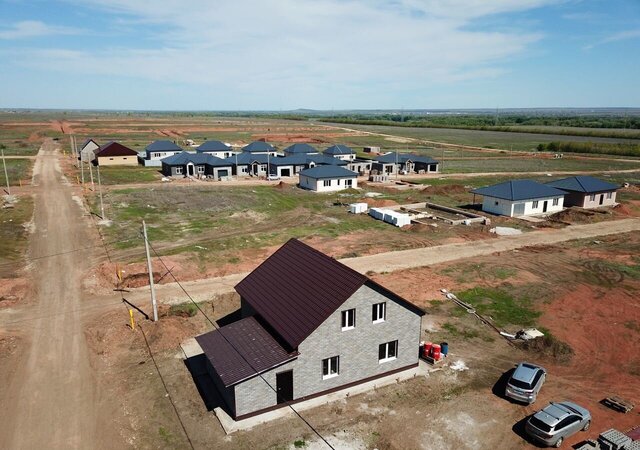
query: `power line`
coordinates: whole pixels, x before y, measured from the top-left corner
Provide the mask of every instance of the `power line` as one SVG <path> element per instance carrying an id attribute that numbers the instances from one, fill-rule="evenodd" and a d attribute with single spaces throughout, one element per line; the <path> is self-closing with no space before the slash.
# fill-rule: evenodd
<path id="1" fill-rule="evenodd" d="M 263 374 L 258 371 L 233 344 L 223 333 L 215 322 L 211 320 L 208 316 L 194 300 L 173 273 L 164 262 L 162 258 L 149 241 L 148 243 L 151 249 L 164 267 L 188 298 L 203 315 L 207 320 L 220 334 L 223 338 L 231 347 L 265 383 L 276 395 L 278 399 L 282 400 L 282 398 L 275 388 L 264 378 Z M 287 406 L 332 450 L 336 450 L 319 431 L 309 422 L 289 403 Z"/>
<path id="2" fill-rule="evenodd" d="M 51 254 L 43 255 L 27 258 L 22 258 L 20 261 L 31 262 L 52 257 L 60 256 L 76 252 L 102 247 L 108 245 L 116 244 L 126 242 L 133 241 L 134 237 L 129 239 L 119 240 L 106 243 L 107 242 L 103 242 L 92 246 L 83 247 L 60 252 Z M 12 262 L 2 262 L 0 266 L 16 265 Z M 108 258 L 110 258 L 108 251 L 106 251 Z"/>

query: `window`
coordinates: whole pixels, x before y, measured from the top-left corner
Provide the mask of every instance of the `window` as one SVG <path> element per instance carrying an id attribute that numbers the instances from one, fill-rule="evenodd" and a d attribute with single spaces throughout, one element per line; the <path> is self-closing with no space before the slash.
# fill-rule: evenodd
<path id="1" fill-rule="evenodd" d="M 397 355 L 398 340 L 393 341 L 382 344 L 379 345 L 379 363 L 384 363 L 396 359 Z"/>
<path id="2" fill-rule="evenodd" d="M 533 209 L 537 209 L 538 207 L 539 202 L 537 201 L 533 201 L 532 208 Z"/>
<path id="3" fill-rule="evenodd" d="M 386 319 L 386 302 L 381 302 L 383 303 L 379 303 L 372 305 L 372 319 L 373 323 L 377 323 L 382 322 Z"/>
<path id="4" fill-rule="evenodd" d="M 248 172 L 248 168 L 245 166 L 244 165 L 241 169 L 242 174 L 243 173 L 247 173 Z"/>
<path id="5" fill-rule="evenodd" d="M 322 360 L 322 380 L 335 377 L 339 375 L 339 356 L 335 356 Z"/>
<path id="6" fill-rule="evenodd" d="M 559 199 L 558 198 L 554 198 L 552 204 L 554 206 L 558 206 L 559 203 Z"/>
<path id="7" fill-rule="evenodd" d="M 356 313 L 356 309 L 350 309 L 348 310 L 342 311 L 342 331 L 347 330 L 355 328 Z"/>
<path id="8" fill-rule="evenodd" d="M 591 202 L 595 201 L 596 196 L 597 195 L 593 194 L 591 195 L 590 196 L 590 200 Z"/>
<path id="9" fill-rule="evenodd" d="M 197 166 L 197 172 L 201 174 L 205 172 L 205 166 Z"/>
<path id="10" fill-rule="evenodd" d="M 153 153 L 153 157 L 158 158 L 159 158 L 163 155 L 160 153 Z"/>
<path id="11" fill-rule="evenodd" d="M 495 206 L 498 206 L 499 205 L 499 201 L 495 201 Z"/>
<path id="12" fill-rule="evenodd" d="M 353 186 L 352 185 L 352 181 L 351 179 L 347 179 L 346 181 L 345 179 L 345 185 L 349 187 Z"/>
<path id="13" fill-rule="evenodd" d="M 324 180 L 323 183 L 324 186 L 327 187 L 331 186 L 331 180 Z"/>
<path id="14" fill-rule="evenodd" d="M 612 197 L 612 192 L 608 192 L 606 197 L 607 199 L 611 199 Z"/>
<path id="15" fill-rule="evenodd" d="M 183 174 L 183 168 L 181 167 L 176 167 L 175 169 L 175 173 L 178 174 Z"/>

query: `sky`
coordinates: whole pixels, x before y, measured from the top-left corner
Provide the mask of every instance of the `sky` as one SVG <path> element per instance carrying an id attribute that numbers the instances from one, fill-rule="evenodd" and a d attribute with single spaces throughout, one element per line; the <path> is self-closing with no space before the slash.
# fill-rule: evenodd
<path id="1" fill-rule="evenodd" d="M 640 0 L 141 0 L 88 0 L 44 1 L 0 0 L 0 108 L 114 109 L 119 110 L 190 110 L 401 109 L 580 107 L 640 107 Z"/>

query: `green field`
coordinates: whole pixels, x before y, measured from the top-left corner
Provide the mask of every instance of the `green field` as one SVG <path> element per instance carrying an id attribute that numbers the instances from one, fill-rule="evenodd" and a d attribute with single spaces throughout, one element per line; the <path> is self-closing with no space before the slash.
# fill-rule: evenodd
<path id="1" fill-rule="evenodd" d="M 28 232 L 24 225 L 31 220 L 33 212 L 33 201 L 31 197 L 22 195 L 12 208 L 0 208 L 0 276 L 9 276 L 21 267 L 20 261 L 24 254 L 27 244 Z"/>
<path id="2" fill-rule="evenodd" d="M 128 167 L 102 166 L 100 170 L 101 183 L 105 185 L 111 185 L 135 183 L 149 183 L 159 181 L 162 176 L 159 171 L 159 167 L 150 167 L 134 166 Z M 90 176 L 87 164 L 84 167 L 84 175 L 85 183 L 89 180 Z M 93 167 L 94 182 L 97 183 L 97 168 Z M 81 177 L 80 170 L 78 170 L 77 176 Z"/>
<path id="3" fill-rule="evenodd" d="M 566 157 L 561 159 L 533 158 L 524 158 L 520 159 L 516 158 L 502 159 L 498 158 L 470 160 L 445 160 L 441 172 L 446 173 L 505 172 L 525 172 L 584 171 L 603 171 L 636 169 L 640 170 L 640 160 L 636 163 L 632 162 L 612 160 L 586 159 L 575 159 Z"/>
<path id="4" fill-rule="evenodd" d="M 29 180 L 31 175 L 31 171 L 33 164 L 33 160 L 15 159 L 6 159 L 5 161 L 8 175 L 11 186 L 18 186 L 21 180 Z M 4 169 L 0 161 L 0 187 L 6 187 L 6 179 Z"/>
<path id="5" fill-rule="evenodd" d="M 535 151 L 539 143 L 572 141 L 577 142 L 607 142 L 611 143 L 622 142 L 635 142 L 634 140 L 628 139 L 604 138 L 543 134 L 488 131 L 440 128 L 419 128 L 403 127 L 326 123 L 332 126 L 385 134 L 423 140 L 496 149 L 526 151 Z M 403 144 L 394 143 L 387 140 L 383 137 L 378 137 L 377 142 L 385 142 L 387 147 L 395 146 L 402 148 Z M 370 145 L 378 145 L 374 143 Z"/>

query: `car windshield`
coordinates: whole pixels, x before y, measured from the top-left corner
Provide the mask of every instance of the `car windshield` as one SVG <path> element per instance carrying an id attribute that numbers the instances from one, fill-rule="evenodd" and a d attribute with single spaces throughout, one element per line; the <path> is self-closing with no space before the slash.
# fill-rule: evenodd
<path id="1" fill-rule="evenodd" d="M 546 432 L 550 432 L 552 428 L 551 426 L 535 417 L 532 417 L 530 420 L 531 425 L 541 430 Z"/>
<path id="2" fill-rule="evenodd" d="M 513 378 L 509 381 L 509 384 L 515 387 L 522 389 L 530 389 L 532 388 L 530 384 L 526 382 Z"/>

